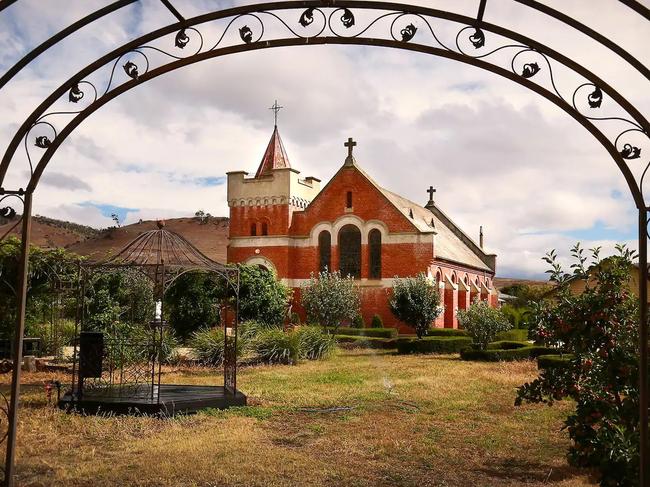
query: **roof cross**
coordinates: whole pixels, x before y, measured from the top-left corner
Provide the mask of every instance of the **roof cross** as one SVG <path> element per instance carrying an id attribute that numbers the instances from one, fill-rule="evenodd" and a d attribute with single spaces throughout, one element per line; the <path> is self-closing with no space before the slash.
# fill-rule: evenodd
<path id="1" fill-rule="evenodd" d="M 433 197 L 436 190 L 433 186 L 430 186 L 428 190 L 427 191 L 429 194 L 429 201 L 432 202 L 433 202 Z"/>
<path id="2" fill-rule="evenodd" d="M 348 157 L 352 157 L 353 148 L 357 145 L 357 142 L 355 141 L 350 137 L 347 142 L 344 143 L 344 146 L 348 148 Z"/>
<path id="3" fill-rule="evenodd" d="M 274 126 L 277 126 L 277 122 L 278 112 L 283 108 L 285 108 L 283 106 L 279 106 L 277 101 L 276 99 L 272 107 L 268 108 L 274 112 Z"/>

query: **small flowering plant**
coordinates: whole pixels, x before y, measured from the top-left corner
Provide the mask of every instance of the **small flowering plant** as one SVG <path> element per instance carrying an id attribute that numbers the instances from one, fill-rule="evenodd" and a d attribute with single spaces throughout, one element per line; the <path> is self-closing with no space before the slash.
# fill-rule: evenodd
<path id="1" fill-rule="evenodd" d="M 618 255 L 600 260 L 598 248 L 591 251 L 592 259 L 589 265 L 582 249 L 577 245 L 571 250 L 575 261 L 572 274 L 564 273 L 554 251 L 547 254 L 544 260 L 551 265 L 551 280 L 557 284 L 556 298 L 541 303 L 533 311 L 531 337 L 548 345 L 560 346 L 572 356 L 565 367 L 554 367 L 542 370 L 539 377 L 519 388 L 515 404 L 520 405 L 524 402 L 549 404 L 567 398 L 575 401 L 576 409 L 564 422 L 572 442 L 567 457 L 570 465 L 595 468 L 601 473 L 601 486 L 638 486 L 639 452 L 639 430 L 638 358 L 637 354 L 639 318 L 637 300 L 630 290 L 634 254 L 624 246 L 617 246 Z M 575 292 L 575 288 L 584 290 L 580 293 Z"/>

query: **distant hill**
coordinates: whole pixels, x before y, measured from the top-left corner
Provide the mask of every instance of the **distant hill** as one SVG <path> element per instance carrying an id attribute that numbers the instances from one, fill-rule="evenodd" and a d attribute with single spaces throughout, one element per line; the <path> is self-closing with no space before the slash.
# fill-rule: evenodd
<path id="1" fill-rule="evenodd" d="M 180 234 L 207 256 L 213 260 L 220 262 L 226 262 L 226 250 L 228 242 L 229 219 L 225 217 L 213 217 L 203 224 L 196 217 L 165 219 L 166 229 Z M 96 235 L 92 237 L 68 246 L 68 250 L 87 257 L 93 260 L 100 260 L 119 251 L 140 234 L 157 228 L 157 221 L 141 221 L 143 222 L 129 225 L 118 228 L 112 227 L 101 231 Z"/>
<path id="2" fill-rule="evenodd" d="M 549 285 L 549 281 L 541 280 L 522 279 L 503 277 L 494 277 L 493 282 L 494 286 L 499 290 L 506 287 L 516 284 L 524 284 L 533 287 L 541 286 L 545 286 Z"/>
<path id="3" fill-rule="evenodd" d="M 45 248 L 57 248 L 62 247 L 67 248 L 70 246 L 96 236 L 100 234 L 100 230 L 87 226 L 74 223 L 41 216 L 33 216 L 32 221 L 31 241 L 33 245 Z M 0 235 L 3 235 L 11 226 L 15 224 L 15 221 L 0 220 Z M 19 236 L 21 229 L 19 224 L 10 234 Z"/>

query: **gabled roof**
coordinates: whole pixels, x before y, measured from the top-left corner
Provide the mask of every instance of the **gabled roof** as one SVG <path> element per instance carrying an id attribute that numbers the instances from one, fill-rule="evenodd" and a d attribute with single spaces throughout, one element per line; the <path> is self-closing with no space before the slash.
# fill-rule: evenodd
<path id="1" fill-rule="evenodd" d="M 394 207 L 401 213 L 422 233 L 436 233 L 435 246 L 435 257 L 490 272 L 494 271 L 485 261 L 487 254 L 468 236 L 441 211 L 436 207 L 432 211 L 382 187 L 375 181 L 354 161 L 346 166 L 352 166 L 357 170 L 391 202 Z"/>
<path id="2" fill-rule="evenodd" d="M 264 155 L 255 175 L 256 178 L 269 173 L 274 169 L 287 168 L 291 167 L 287 154 L 282 142 L 277 126 L 275 126 L 272 136 L 267 147 Z"/>

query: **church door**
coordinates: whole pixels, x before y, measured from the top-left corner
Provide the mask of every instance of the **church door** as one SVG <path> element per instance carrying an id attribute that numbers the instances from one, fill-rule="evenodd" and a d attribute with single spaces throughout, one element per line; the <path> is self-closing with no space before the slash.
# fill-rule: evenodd
<path id="1" fill-rule="evenodd" d="M 338 241 L 339 249 L 339 269 L 343 277 L 351 276 L 356 279 L 361 278 L 361 234 L 359 229 L 353 225 L 346 225 L 340 229 Z"/>

